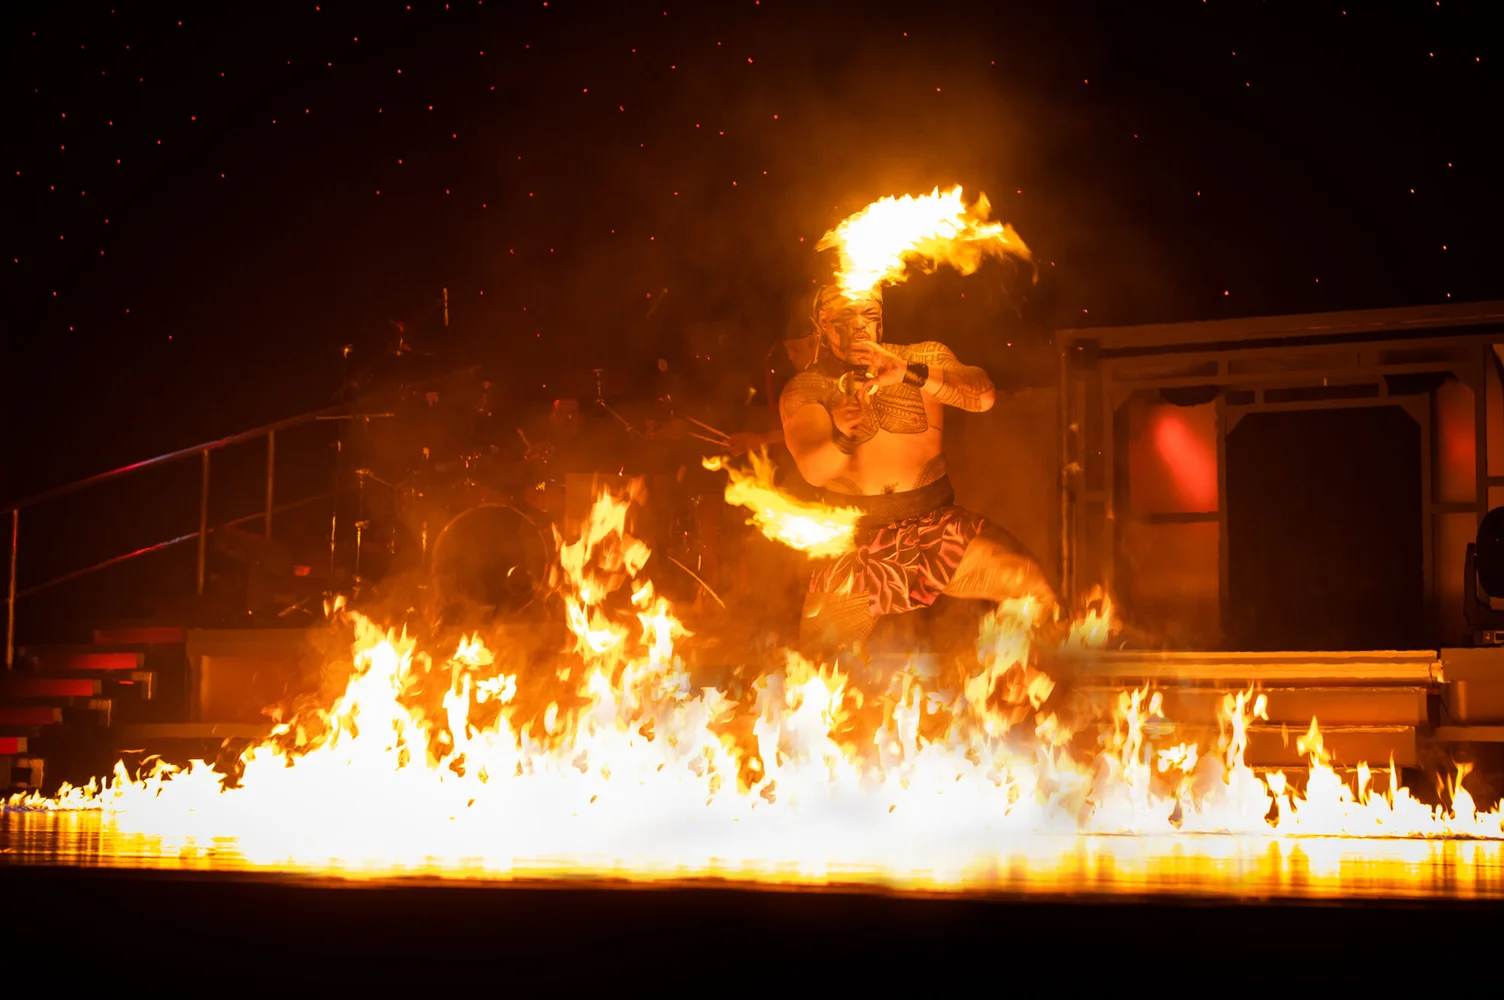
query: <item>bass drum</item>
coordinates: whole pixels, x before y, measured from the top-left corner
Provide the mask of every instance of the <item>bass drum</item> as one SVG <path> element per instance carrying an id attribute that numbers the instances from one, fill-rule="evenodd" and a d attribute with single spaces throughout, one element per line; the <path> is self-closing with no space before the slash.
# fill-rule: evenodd
<path id="1" fill-rule="evenodd" d="M 514 507 L 500 504 L 484 504 L 468 509 L 452 519 L 437 536 L 431 554 L 432 590 L 440 613 L 464 616 L 479 614 L 506 618 L 520 615 L 545 594 L 551 547 L 535 522 Z"/>

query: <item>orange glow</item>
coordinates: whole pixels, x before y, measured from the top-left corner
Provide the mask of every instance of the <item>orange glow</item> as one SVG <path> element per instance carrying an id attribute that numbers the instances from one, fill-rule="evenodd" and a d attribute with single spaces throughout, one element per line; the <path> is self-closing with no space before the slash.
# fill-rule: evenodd
<path id="1" fill-rule="evenodd" d="M 1436 456 L 1439 499 L 1445 502 L 1467 502 L 1473 499 L 1475 492 L 1476 441 L 1474 392 L 1465 382 L 1450 378 L 1438 388 L 1435 397 L 1437 428 L 1440 445 Z"/>
<path id="2" fill-rule="evenodd" d="M 691 677 L 679 644 L 690 634 L 641 573 L 650 552 L 627 532 L 630 502 L 602 495 L 575 540 L 561 542 L 553 580 L 573 640 L 544 668 L 506 643 L 413 636 L 334 606 L 331 625 L 351 638 L 349 656 L 329 666 L 349 678 L 342 696 L 299 713 L 241 756 L 235 781 L 199 760 L 182 769 L 160 761 L 134 777 L 119 763 L 110 779 L 9 800 L 8 811 L 100 811 L 116 836 L 197 845 L 233 843 L 248 867 L 400 873 L 427 866 L 507 878 L 531 873 L 657 880 L 707 875 L 773 883 L 826 883 L 859 869 L 906 888 L 966 889 L 986 882 L 1003 858 L 1032 850 L 1030 866 L 1049 876 L 1094 833 L 1168 837 L 1199 833 L 1237 853 L 1285 837 L 1504 837 L 1501 812 L 1480 809 L 1457 775 L 1443 789 L 1444 806 L 1427 806 L 1402 787 L 1391 763 L 1381 792 L 1363 764 L 1353 781 L 1339 773 L 1315 720 L 1300 741 L 1310 774 L 1303 790 L 1278 772 L 1261 776 L 1244 760 L 1251 724 L 1269 718 L 1267 695 L 1250 689 L 1227 693 L 1215 713 L 1220 739 L 1202 741 L 1168 719 L 1163 694 L 1148 685 L 1119 693 L 1102 711 L 1084 710 L 1038 666 L 1038 613 L 1029 601 L 1005 602 L 984 620 L 972 656 L 945 666 L 913 661 L 873 678 L 788 653 L 732 694 Z M 1114 629 L 1111 606 L 1104 595 L 1064 641 L 1082 657 L 1108 642 Z"/>

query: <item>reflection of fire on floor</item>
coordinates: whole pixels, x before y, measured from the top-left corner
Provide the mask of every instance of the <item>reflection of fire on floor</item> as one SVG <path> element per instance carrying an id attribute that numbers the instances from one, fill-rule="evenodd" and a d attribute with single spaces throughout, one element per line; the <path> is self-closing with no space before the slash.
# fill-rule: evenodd
<path id="1" fill-rule="evenodd" d="M 789 886 L 839 886 L 849 892 L 961 892 L 1046 898 L 1060 895 L 1110 897 L 1157 895 L 1213 899 L 1231 897 L 1504 900 L 1504 843 L 1478 840 L 1241 837 L 1194 835 L 1136 837 L 1025 834 L 997 843 L 963 869 L 946 869 L 945 849 L 934 850 L 935 866 L 904 871 L 857 864 L 738 866 L 733 859 L 710 859 L 696 865 L 617 870 L 603 857 L 592 873 L 601 880 L 619 879 L 650 885 L 777 882 Z M 520 883 L 567 878 L 580 885 L 582 871 L 567 858 L 515 859 L 489 850 L 485 835 L 413 842 L 399 821 L 388 835 L 351 846 L 349 831 L 308 831 L 283 837 L 211 837 L 207 829 L 172 833 L 142 832 L 127 818 L 91 813 L 9 813 L 0 819 L 0 853 L 7 866 L 63 866 L 237 875 L 274 872 L 381 884 L 384 880 L 419 878 Z"/>

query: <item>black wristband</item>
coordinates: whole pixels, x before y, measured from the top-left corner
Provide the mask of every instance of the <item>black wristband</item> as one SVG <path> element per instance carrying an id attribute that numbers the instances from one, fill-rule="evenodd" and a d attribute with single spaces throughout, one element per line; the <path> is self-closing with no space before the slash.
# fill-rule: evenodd
<path id="1" fill-rule="evenodd" d="M 906 366 L 902 381 L 906 385 L 918 388 L 922 388 L 929 378 L 929 368 L 926 363 L 910 362 Z"/>

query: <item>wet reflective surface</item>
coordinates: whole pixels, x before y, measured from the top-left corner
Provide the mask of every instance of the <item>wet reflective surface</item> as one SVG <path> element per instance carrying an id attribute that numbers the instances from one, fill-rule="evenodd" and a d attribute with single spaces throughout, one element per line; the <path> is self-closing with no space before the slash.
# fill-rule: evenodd
<path id="1" fill-rule="evenodd" d="M 165 835 L 130 829 L 127 817 L 91 812 L 66 813 L 0 813 L 0 866 L 244 874 L 265 873 L 377 883 L 392 880 L 600 883 L 625 881 L 659 884 L 769 884 L 945 894 L 1062 897 L 1192 897 L 1209 900 L 1309 899 L 1504 900 L 1504 843 L 1496 841 L 1246 837 L 1211 835 L 1164 837 L 1015 837 L 976 862 L 946 870 L 900 870 L 775 867 L 743 862 L 694 867 L 632 867 L 608 858 L 494 858 L 475 851 L 473 840 L 463 853 L 443 855 L 384 839 L 375 851 L 369 841 L 341 855 L 337 837 L 302 838 L 292 817 L 276 842 L 247 843 L 232 837 Z"/>

